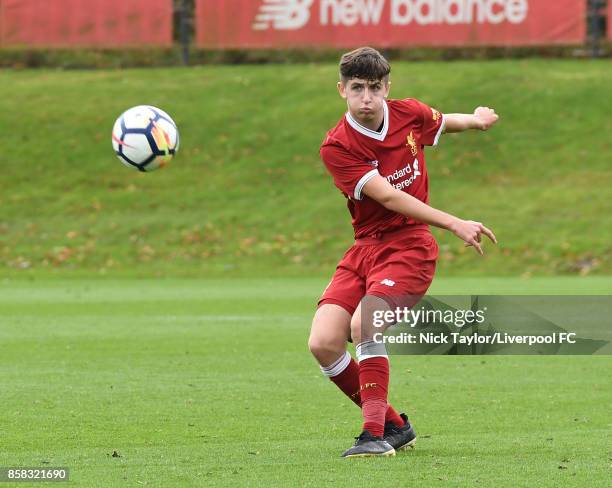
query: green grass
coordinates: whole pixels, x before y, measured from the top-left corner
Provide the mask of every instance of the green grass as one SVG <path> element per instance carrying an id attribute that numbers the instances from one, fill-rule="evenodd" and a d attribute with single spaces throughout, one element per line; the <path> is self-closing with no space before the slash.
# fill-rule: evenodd
<path id="1" fill-rule="evenodd" d="M 409 412 L 421 437 L 415 450 L 393 458 L 348 462 L 338 457 L 360 430 L 360 412 L 323 378 L 305 346 L 314 304 L 352 235 L 344 203 L 318 159 L 319 141 L 345 110 L 334 89 L 336 65 L 212 67 L 110 71 L 0 71 L 0 160 L 4 169 L 0 184 L 0 387 L 0 466 L 69 466 L 74 486 L 406 486 L 606 486 L 610 473 L 610 357 L 393 357 L 391 402 Z M 610 151 L 612 66 L 609 61 L 530 61 L 394 63 L 392 95 L 417 97 L 445 112 L 468 111 L 480 103 L 495 107 L 503 118 L 493 132 L 445 136 L 440 147 L 428 153 L 432 205 L 467 218 L 480 219 L 495 230 L 501 242 L 481 259 L 452 237 L 438 231 L 441 253 L 432 294 L 608 294 L 612 288 L 612 233 Z M 108 135 L 114 118 L 127 107 L 142 103 L 158 105 L 173 115 L 181 129 L 182 148 L 173 168 L 153 174 L 129 172 L 113 156 Z"/>
<path id="2" fill-rule="evenodd" d="M 2 415 L 0 419 L 0 466 L 69 466 L 74 486 L 94 487 L 123 486 L 313 486 L 429 486 L 588 487 L 608 486 L 610 471 L 610 418 L 612 362 L 609 357 L 500 357 L 392 357 L 391 402 L 410 413 L 420 436 L 416 449 L 389 459 L 343 460 L 338 457 L 360 430 L 360 412 L 323 377 L 307 351 L 306 340 L 315 301 L 326 280 L 71 280 L 0 281 L 0 360 Z M 609 278 L 523 280 L 436 279 L 432 293 L 605 293 L 612 286 Z"/>
<path id="3" fill-rule="evenodd" d="M 207 66 L 198 68 L 94 71 L 0 71 L 0 141 L 3 175 L 0 181 L 0 271 L 9 276 L 165 276 L 210 277 L 266 275 L 327 276 L 352 238 L 346 206 L 318 159 L 318 148 L 326 130 L 334 125 L 345 109 L 335 90 L 335 64 L 278 66 Z M 575 61 L 525 60 L 521 61 L 394 63 L 392 96 L 419 98 L 445 112 L 470 111 L 479 103 L 495 107 L 503 119 L 492 132 L 443 136 L 440 148 L 428 151 L 432 205 L 466 218 L 482 220 L 496 231 L 501 244 L 481 259 L 450 235 L 438 232 L 441 248 L 439 276 L 612 274 L 612 232 L 610 152 L 612 64 L 608 61 Z M 142 102 L 158 105 L 173 115 L 181 130 L 182 148 L 173 168 L 144 176 L 121 166 L 111 151 L 109 132 L 115 117 L 128 107 Z"/>

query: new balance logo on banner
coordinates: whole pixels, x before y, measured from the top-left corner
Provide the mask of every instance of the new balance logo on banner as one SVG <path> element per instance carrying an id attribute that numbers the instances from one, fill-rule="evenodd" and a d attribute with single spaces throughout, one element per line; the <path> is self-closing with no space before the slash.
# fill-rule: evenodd
<path id="1" fill-rule="evenodd" d="M 299 29 L 305 26 L 310 18 L 310 8 L 314 0 L 263 0 L 252 26 L 254 30 L 266 30 L 271 28 L 278 30 L 292 30 Z"/>
<path id="2" fill-rule="evenodd" d="M 222 0 L 196 0 L 196 32 L 198 47 L 217 49 L 255 49 L 309 47 L 315 46 L 348 49 L 365 44 L 389 47 L 420 46 L 516 46 L 584 43 L 586 38 L 586 1 L 569 0 Z M 2 6 L 8 3 L 0 0 Z"/>
<path id="3" fill-rule="evenodd" d="M 390 25 L 404 26 L 409 24 L 426 25 L 445 24 L 449 25 L 466 24 L 498 24 L 504 22 L 519 24 L 525 21 L 529 8 L 528 0 L 318 0 L 317 7 L 319 14 L 318 23 L 322 26 L 337 26 L 380 25 L 384 11 Z M 254 30 L 296 30 L 305 27 L 309 21 L 314 0 L 262 0 L 261 4 L 252 26 Z"/>

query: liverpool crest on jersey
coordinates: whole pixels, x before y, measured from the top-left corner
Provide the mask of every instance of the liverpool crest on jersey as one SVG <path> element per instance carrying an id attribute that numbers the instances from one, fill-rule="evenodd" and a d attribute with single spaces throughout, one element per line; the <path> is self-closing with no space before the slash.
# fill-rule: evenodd
<path id="1" fill-rule="evenodd" d="M 411 131 L 409 135 L 407 137 L 407 141 L 406 146 L 408 146 L 411 148 L 411 152 L 413 156 L 417 156 L 417 144 L 415 139 L 413 135 L 413 131 Z"/>

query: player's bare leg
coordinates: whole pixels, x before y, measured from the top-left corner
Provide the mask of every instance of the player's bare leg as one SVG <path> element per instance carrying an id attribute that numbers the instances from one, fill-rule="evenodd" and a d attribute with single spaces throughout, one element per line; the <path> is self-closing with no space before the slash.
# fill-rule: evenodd
<path id="1" fill-rule="evenodd" d="M 310 337 L 308 344 L 310 349 L 320 366 L 322 373 L 326 376 L 347 396 L 360 408 L 361 404 L 359 386 L 359 366 L 346 349 L 347 343 L 350 336 L 350 329 L 351 315 L 341 306 L 334 304 L 323 304 L 318 309 L 313 320 Z"/>
<path id="2" fill-rule="evenodd" d="M 317 311 L 314 317 L 308 344 L 309 348 L 319 364 L 324 375 L 330 378 L 330 380 L 358 406 L 361 407 L 361 402 L 359 378 L 359 365 L 346 350 L 347 341 L 350 336 L 351 315 L 342 307 L 334 304 L 323 304 Z M 386 424 L 401 427 L 404 423 L 400 415 L 394 410 L 392 406 L 388 404 L 385 417 Z"/>
<path id="3" fill-rule="evenodd" d="M 330 366 L 342 356 L 346 351 L 346 347 L 347 341 L 350 336 L 350 328 L 351 316 L 347 310 L 340 306 L 335 304 L 324 304 L 318 308 L 313 319 L 308 345 L 311 352 L 318 362 L 323 368 Z"/>

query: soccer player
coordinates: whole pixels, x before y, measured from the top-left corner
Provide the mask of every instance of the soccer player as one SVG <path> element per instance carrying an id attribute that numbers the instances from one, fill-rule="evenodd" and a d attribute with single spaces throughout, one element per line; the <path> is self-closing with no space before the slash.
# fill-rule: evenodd
<path id="1" fill-rule="evenodd" d="M 388 100 L 390 64 L 375 48 L 363 47 L 343 55 L 340 62 L 340 80 L 337 85 L 340 96 L 347 101 L 348 110 L 335 127 L 328 132 L 320 150 L 321 157 L 336 185 L 347 199 L 355 234 L 355 242 L 339 263 L 331 281 L 321 296 L 311 329 L 309 348 L 323 371 L 363 412 L 363 429 L 354 446 L 343 453 L 344 458 L 394 454 L 398 450 L 414 444 L 416 435 L 406 415 L 398 413 L 388 402 L 389 364 L 384 345 L 373 341 L 374 333 L 382 331 L 373 327 L 371 310 L 390 310 L 398 304 L 398 297 L 420 297 L 425 294 L 433 278 L 438 250 L 437 244 L 429 229 L 429 224 L 450 231 L 482 255 L 482 234 L 496 243 L 494 233 L 479 222 L 464 220 L 429 206 L 427 170 L 423 146 L 435 146 L 443 132 L 461 132 L 469 129 L 488 130 L 499 118 L 489 107 L 477 107 L 473 114 L 443 114 L 416 99 Z M 356 346 L 357 363 L 346 348 L 349 337 Z"/>

